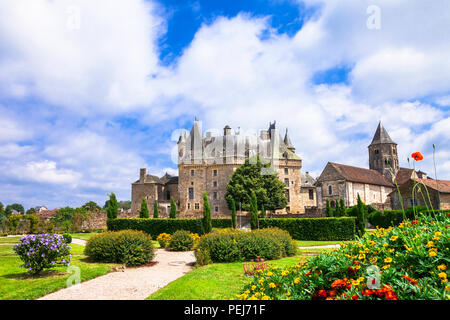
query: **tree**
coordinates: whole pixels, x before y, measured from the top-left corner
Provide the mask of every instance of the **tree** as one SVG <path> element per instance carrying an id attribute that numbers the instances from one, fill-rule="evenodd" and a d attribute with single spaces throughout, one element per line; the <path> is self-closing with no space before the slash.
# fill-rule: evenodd
<path id="1" fill-rule="evenodd" d="M 261 206 L 261 218 L 264 219 L 266 215 L 265 208 L 263 204 Z"/>
<path id="2" fill-rule="evenodd" d="M 325 208 L 326 217 L 331 217 L 333 216 L 331 206 L 330 208 L 330 203 L 328 199 L 326 199 L 326 210 Z"/>
<path id="3" fill-rule="evenodd" d="M 109 200 L 108 205 L 106 211 L 108 220 L 109 219 L 116 219 L 118 215 L 118 204 L 117 199 L 115 193 L 112 192 L 109 196 Z"/>
<path id="4" fill-rule="evenodd" d="M 141 208 L 139 212 L 140 216 L 140 218 L 149 218 L 149 211 L 147 201 L 146 202 L 145 198 L 142 198 L 141 204 Z"/>
<path id="5" fill-rule="evenodd" d="M 30 208 L 26 211 L 27 216 L 28 215 L 33 214 L 36 214 L 36 211 L 34 207 Z"/>
<path id="6" fill-rule="evenodd" d="M 340 206 L 339 204 L 340 210 L 340 215 L 341 217 L 346 215 L 346 210 L 345 203 L 343 198 L 340 198 L 339 202 Z"/>
<path id="7" fill-rule="evenodd" d="M 158 218 L 159 209 L 158 208 L 158 203 L 155 199 L 154 203 L 154 207 L 153 218 Z"/>
<path id="8" fill-rule="evenodd" d="M 25 212 L 23 205 L 16 203 L 12 204 L 7 206 L 14 210 L 15 210 L 21 214 L 24 214 Z"/>
<path id="9" fill-rule="evenodd" d="M 203 192 L 203 218 L 203 230 L 205 234 L 210 233 L 212 230 L 211 209 L 207 193 L 205 192 Z"/>
<path id="10" fill-rule="evenodd" d="M 365 205 L 362 201 L 358 192 L 357 201 L 356 220 L 356 228 L 359 235 L 361 236 L 364 234 L 365 230 L 365 219 L 366 213 L 365 215 L 366 207 Z"/>
<path id="11" fill-rule="evenodd" d="M 258 208 L 257 199 L 256 195 L 254 191 L 251 192 L 250 212 L 250 221 L 251 229 L 254 230 L 259 228 L 258 213 Z"/>
<path id="12" fill-rule="evenodd" d="M 169 218 L 174 219 L 176 218 L 177 211 L 176 204 L 173 198 L 174 197 L 171 197 L 170 204 L 170 214 Z"/>
<path id="13" fill-rule="evenodd" d="M 234 199 L 232 199 L 232 204 L 231 208 L 232 214 L 232 228 L 235 229 L 236 229 L 237 225 L 236 220 L 236 207 Z"/>
<path id="14" fill-rule="evenodd" d="M 93 201 L 90 201 L 86 203 L 81 207 L 84 209 L 88 212 L 93 212 L 100 211 L 101 209 L 101 208 L 97 203 Z"/>
<path id="15" fill-rule="evenodd" d="M 229 180 L 225 196 L 229 209 L 231 209 L 232 199 L 237 203 L 241 203 L 242 209 L 246 211 L 250 210 L 251 191 L 255 192 L 257 199 L 258 206 L 264 205 L 266 210 L 275 210 L 285 208 L 287 204 L 285 184 L 279 180 L 278 175 L 275 171 L 273 174 L 262 174 L 262 168 L 270 168 L 270 163 L 263 164 L 257 156 L 257 160 L 255 164 L 251 164 L 248 158 L 245 163 L 238 167 Z"/>
<path id="16" fill-rule="evenodd" d="M 0 202 L 0 216 L 3 215 L 5 210 L 4 211 L 4 206 L 2 202 Z"/>

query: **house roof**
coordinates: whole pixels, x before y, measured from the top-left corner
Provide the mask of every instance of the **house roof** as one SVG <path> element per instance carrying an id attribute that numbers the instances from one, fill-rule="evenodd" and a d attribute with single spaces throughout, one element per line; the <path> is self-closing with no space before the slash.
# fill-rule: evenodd
<path id="1" fill-rule="evenodd" d="M 302 172 L 301 175 L 301 187 L 314 187 L 316 180 L 307 172 Z"/>
<path id="2" fill-rule="evenodd" d="M 372 141 L 370 145 L 378 144 L 382 144 L 386 143 L 395 144 L 395 142 L 393 142 L 389 135 L 383 126 L 382 127 L 381 121 L 380 121 L 374 136 Z"/>
<path id="3" fill-rule="evenodd" d="M 437 190 L 442 193 L 450 193 L 450 181 L 446 180 L 423 179 L 422 179 L 416 179 L 416 181 L 421 182 L 427 186 L 427 188 L 431 188 L 432 189 Z"/>
<path id="4" fill-rule="evenodd" d="M 389 181 L 381 174 L 375 170 L 357 167 L 335 163 L 329 162 L 328 164 L 335 168 L 337 171 L 345 180 L 353 182 L 365 183 L 375 185 L 380 185 L 384 186 L 393 187 L 393 184 Z"/>
<path id="5" fill-rule="evenodd" d="M 398 171 L 396 177 L 396 181 L 398 185 L 401 185 L 410 180 L 412 176 L 413 170 L 414 169 L 404 168 L 400 167 Z"/>

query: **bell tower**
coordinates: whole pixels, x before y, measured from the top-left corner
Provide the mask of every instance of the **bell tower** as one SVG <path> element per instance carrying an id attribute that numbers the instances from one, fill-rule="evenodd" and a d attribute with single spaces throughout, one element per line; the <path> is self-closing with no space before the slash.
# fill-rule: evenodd
<path id="1" fill-rule="evenodd" d="M 397 144 L 393 142 L 389 135 L 385 129 L 382 125 L 380 121 L 372 141 L 368 147 L 369 153 L 369 168 L 378 171 L 390 181 L 394 182 L 393 181 L 399 169 L 399 165 L 397 149 Z M 394 177 L 391 175 L 394 174 Z"/>

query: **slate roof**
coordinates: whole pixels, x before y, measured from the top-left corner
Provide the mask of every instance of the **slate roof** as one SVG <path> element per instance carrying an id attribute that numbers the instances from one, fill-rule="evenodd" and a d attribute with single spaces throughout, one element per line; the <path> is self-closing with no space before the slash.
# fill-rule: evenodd
<path id="1" fill-rule="evenodd" d="M 383 126 L 382 127 L 381 121 L 380 121 L 372 141 L 370 145 L 386 143 L 391 144 L 395 144 L 397 143 L 393 142 L 389 135 Z"/>
<path id="2" fill-rule="evenodd" d="M 329 162 L 328 164 L 334 167 L 343 178 L 348 181 L 354 182 L 365 183 L 375 185 L 380 185 L 384 186 L 393 187 L 394 185 L 389 181 L 381 174 L 375 170 L 357 167 L 335 163 Z"/>
<path id="3" fill-rule="evenodd" d="M 412 175 L 413 169 L 406 168 L 402 168 L 402 166 L 397 173 L 396 177 L 396 181 L 399 186 L 405 183 L 410 180 Z"/>
<path id="4" fill-rule="evenodd" d="M 301 187 L 314 187 L 316 182 L 316 178 L 315 180 L 312 176 L 310 176 L 308 172 L 302 172 L 301 175 Z"/>

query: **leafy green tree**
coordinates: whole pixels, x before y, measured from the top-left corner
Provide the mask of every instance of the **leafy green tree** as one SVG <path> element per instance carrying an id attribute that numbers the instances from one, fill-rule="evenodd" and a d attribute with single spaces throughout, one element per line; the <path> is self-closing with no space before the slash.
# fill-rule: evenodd
<path id="1" fill-rule="evenodd" d="M 131 207 L 131 201 L 127 200 L 128 201 L 120 201 L 118 204 L 118 208 L 125 210 L 129 210 Z"/>
<path id="2" fill-rule="evenodd" d="M 84 209 L 88 212 L 96 212 L 101 210 L 101 208 L 97 203 L 93 201 L 90 201 L 86 203 L 81 207 Z"/>
<path id="3" fill-rule="evenodd" d="M 241 203 L 242 210 L 246 211 L 250 211 L 251 191 L 255 192 L 257 199 L 258 206 L 264 205 L 266 210 L 275 210 L 285 208 L 287 204 L 285 184 L 279 180 L 278 175 L 275 171 L 273 174 L 262 174 L 262 168 L 270 168 L 270 163 L 264 164 L 263 165 L 258 156 L 255 164 L 251 164 L 248 159 L 240 166 L 235 170 L 228 183 L 225 198 L 230 209 L 232 204 L 232 198 L 237 203 Z"/>
<path id="4" fill-rule="evenodd" d="M 140 218 L 149 218 L 149 211 L 147 201 L 146 202 L 145 198 L 142 198 L 141 204 L 141 208 L 139 212 L 140 216 Z"/>
<path id="5" fill-rule="evenodd" d="M 254 230 L 259 228 L 258 213 L 258 208 L 257 199 L 256 195 L 254 191 L 251 192 L 250 212 L 250 221 L 251 229 Z"/>
<path id="6" fill-rule="evenodd" d="M 234 199 L 230 200 L 232 201 L 231 209 L 232 213 L 232 218 L 231 220 L 232 224 L 232 228 L 235 229 L 236 229 L 237 225 L 236 220 L 236 207 Z"/>
<path id="7" fill-rule="evenodd" d="M 159 211 L 158 207 L 158 203 L 155 199 L 154 204 L 153 218 L 158 218 Z"/>
<path id="8" fill-rule="evenodd" d="M 12 204 L 7 206 L 14 210 L 15 210 L 21 214 L 24 214 L 25 212 L 23 205 L 16 203 Z"/>
<path id="9" fill-rule="evenodd" d="M 366 211 L 367 209 L 365 205 L 361 199 L 359 194 L 358 192 L 357 201 L 356 220 L 356 228 L 359 235 L 361 236 L 364 234 L 365 230 L 365 225 Z"/>
<path id="10" fill-rule="evenodd" d="M 26 213 L 27 215 L 36 214 L 36 211 L 34 207 L 30 208 L 26 211 Z"/>
<path id="11" fill-rule="evenodd" d="M 115 193 L 112 192 L 109 196 L 109 200 L 108 205 L 106 211 L 108 220 L 109 219 L 116 219 L 118 215 L 118 204 L 117 199 Z"/>
<path id="12" fill-rule="evenodd" d="M 263 204 L 261 206 L 261 218 L 264 219 L 266 215 L 265 208 Z"/>
<path id="13" fill-rule="evenodd" d="M 329 199 L 326 199 L 326 210 L 325 208 L 326 217 L 331 217 L 333 216 L 331 206 L 330 208 L 330 204 Z"/>
<path id="14" fill-rule="evenodd" d="M 212 230 L 211 209 L 207 193 L 205 192 L 203 192 L 203 230 L 205 234 L 210 233 Z"/>
<path id="15" fill-rule="evenodd" d="M 170 204 L 170 214 L 169 218 L 174 219 L 176 218 L 177 210 L 176 204 L 173 198 L 174 197 L 171 197 Z"/>

